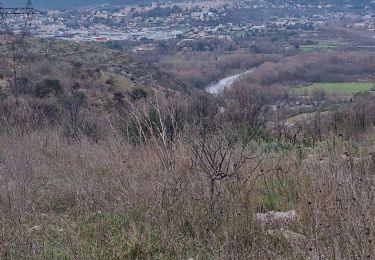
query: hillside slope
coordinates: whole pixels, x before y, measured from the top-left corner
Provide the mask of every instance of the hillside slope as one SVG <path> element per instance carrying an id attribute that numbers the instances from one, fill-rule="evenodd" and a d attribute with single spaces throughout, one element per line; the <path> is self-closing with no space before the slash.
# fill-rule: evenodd
<path id="1" fill-rule="evenodd" d="M 8 96 L 20 95 L 35 97 L 48 97 L 71 93 L 74 89 L 84 92 L 90 102 L 101 109 L 105 107 L 111 109 L 113 98 L 131 96 L 134 90 L 141 89 L 142 93 L 152 94 L 155 90 L 178 94 L 185 93 L 189 90 L 184 84 L 168 74 L 160 71 L 155 67 L 147 63 L 140 61 L 128 54 L 100 47 L 94 44 L 32 39 L 29 48 L 31 61 L 17 70 L 17 90 L 11 86 L 14 82 L 14 76 L 11 66 L 10 59 L 1 58 L 0 69 L 3 84 L 0 88 L 0 94 Z M 42 86 L 46 82 L 50 82 L 57 82 L 59 94 L 50 86 Z M 1 54 L 8 53 L 3 45 Z M 37 93 L 41 85 L 43 93 Z"/>
<path id="2" fill-rule="evenodd" d="M 185 85 L 168 74 L 160 71 L 155 67 L 149 64 L 136 59 L 130 55 L 122 52 L 99 47 L 93 44 L 83 43 L 75 43 L 63 41 L 38 40 L 32 45 L 35 46 L 35 54 L 44 58 L 49 59 L 72 63 L 81 63 L 84 67 L 113 73 L 129 79 L 137 86 L 148 86 L 166 89 L 170 89 L 179 91 L 183 91 L 187 90 Z"/>

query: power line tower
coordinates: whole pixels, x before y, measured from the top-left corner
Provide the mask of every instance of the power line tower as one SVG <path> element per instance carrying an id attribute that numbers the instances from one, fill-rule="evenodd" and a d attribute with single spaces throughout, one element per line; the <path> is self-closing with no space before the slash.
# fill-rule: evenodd
<path id="1" fill-rule="evenodd" d="M 23 37 L 30 33 L 33 17 L 36 14 L 41 14 L 41 12 L 33 8 L 32 0 L 27 0 L 27 1 L 24 7 L 15 7 L 11 8 L 3 7 L 0 2 L 0 17 L 1 27 L 0 29 L 2 34 L 13 34 L 11 35 L 17 34 Z"/>
<path id="2" fill-rule="evenodd" d="M 24 7 L 20 7 L 6 8 L 1 4 L 1 6 L 0 8 L 2 12 L 2 14 L 14 15 L 21 14 L 26 14 L 39 13 L 41 12 L 33 8 L 32 2 L 31 0 L 27 0 L 27 1 Z"/>
<path id="3" fill-rule="evenodd" d="M 0 2 L 0 26 L 1 44 L 5 50 L 5 56 L 4 54 L 5 62 L 12 71 L 12 75 L 8 81 L 11 90 L 16 97 L 17 95 L 21 76 L 22 82 L 27 83 L 28 79 L 25 75 L 20 75 L 19 71 L 30 59 L 30 48 L 28 39 L 32 26 L 32 22 L 34 14 L 40 14 L 42 13 L 34 8 L 33 9 L 32 0 L 27 0 L 24 7 L 14 7 L 10 8 L 4 7 Z"/>

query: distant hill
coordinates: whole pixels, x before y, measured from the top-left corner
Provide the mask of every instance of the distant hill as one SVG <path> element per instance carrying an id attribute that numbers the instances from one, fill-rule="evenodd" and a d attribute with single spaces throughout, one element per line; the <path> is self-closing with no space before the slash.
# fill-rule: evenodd
<path id="1" fill-rule="evenodd" d="M 60 9 L 78 8 L 103 4 L 121 5 L 132 4 L 149 4 L 153 2 L 165 2 L 165 0 L 33 0 L 34 5 L 36 8 L 43 9 L 62 8 Z M 367 0 L 320 0 L 291 0 L 289 2 L 302 3 L 302 4 L 318 2 L 329 4 L 341 5 L 345 4 L 349 4 L 355 6 L 359 6 L 368 4 L 371 1 Z M 24 5 L 27 0 L 0 0 L 0 2 L 9 7 L 20 6 Z M 283 3 L 289 1 L 283 0 L 266 0 L 266 2 L 279 3 Z M 172 0 L 173 2 L 195 1 L 193 0 Z"/>
<path id="2" fill-rule="evenodd" d="M 115 5 L 122 4 L 140 4 L 151 3 L 153 0 L 62 0 L 33 0 L 34 6 L 38 8 L 69 8 L 82 7 L 91 5 L 106 4 L 111 4 Z M 9 7 L 20 6 L 25 4 L 26 0 L 0 0 L 3 4 Z"/>

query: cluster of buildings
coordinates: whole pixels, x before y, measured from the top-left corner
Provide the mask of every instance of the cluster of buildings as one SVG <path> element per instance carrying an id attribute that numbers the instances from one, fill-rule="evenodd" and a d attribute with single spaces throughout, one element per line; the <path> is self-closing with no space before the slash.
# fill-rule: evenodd
<path id="1" fill-rule="evenodd" d="M 105 5 L 81 10 L 50 10 L 46 14 L 35 17 L 34 24 L 35 28 L 34 33 L 41 37 L 56 38 L 77 41 L 95 41 L 102 42 L 116 40 L 131 40 L 138 41 L 144 39 L 159 41 L 173 38 L 190 39 L 215 38 L 225 38 L 230 39 L 233 34 L 264 31 L 286 30 L 290 29 L 303 30 L 312 30 L 333 21 L 340 21 L 344 27 L 372 30 L 375 29 L 375 2 L 370 2 L 364 6 L 357 7 L 343 2 L 342 6 L 338 6 L 337 1 L 326 0 L 315 3 L 311 1 L 288 1 L 244 0 L 240 1 L 232 0 L 217 0 L 215 1 L 199 1 L 180 3 L 170 3 L 129 6 L 122 7 Z"/>

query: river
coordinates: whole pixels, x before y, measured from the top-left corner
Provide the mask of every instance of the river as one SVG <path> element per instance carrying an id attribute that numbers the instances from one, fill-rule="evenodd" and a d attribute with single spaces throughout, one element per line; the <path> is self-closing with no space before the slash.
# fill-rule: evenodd
<path id="1" fill-rule="evenodd" d="M 225 78 L 220 80 L 220 81 L 210 84 L 205 90 L 209 93 L 216 95 L 221 94 L 224 90 L 224 89 L 232 87 L 235 82 L 243 76 L 247 74 L 251 73 L 256 69 L 253 69 L 255 68 L 251 69 L 242 73 L 236 74 Z"/>

